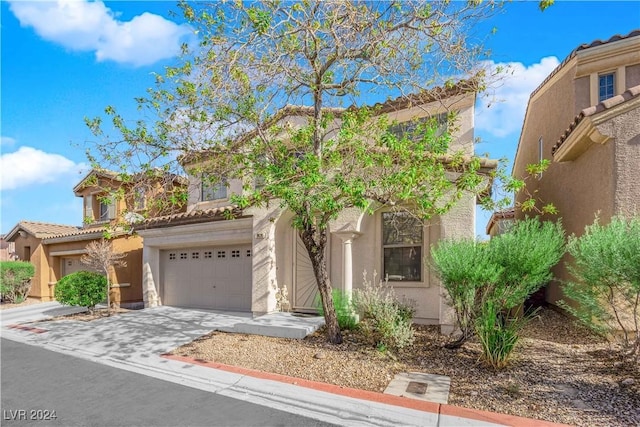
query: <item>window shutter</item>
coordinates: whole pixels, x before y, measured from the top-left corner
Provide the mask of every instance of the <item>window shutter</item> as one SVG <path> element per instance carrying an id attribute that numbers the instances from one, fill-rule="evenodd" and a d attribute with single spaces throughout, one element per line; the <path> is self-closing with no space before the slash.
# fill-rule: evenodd
<path id="1" fill-rule="evenodd" d="M 115 197 L 111 197 L 109 201 L 108 210 L 108 219 L 115 219 L 116 217 L 116 210 L 117 204 L 116 206 L 117 201 Z"/>
<path id="2" fill-rule="evenodd" d="M 84 197 L 85 205 L 84 218 L 88 218 L 92 220 L 94 219 L 93 212 L 93 197 L 92 195 L 88 195 Z"/>

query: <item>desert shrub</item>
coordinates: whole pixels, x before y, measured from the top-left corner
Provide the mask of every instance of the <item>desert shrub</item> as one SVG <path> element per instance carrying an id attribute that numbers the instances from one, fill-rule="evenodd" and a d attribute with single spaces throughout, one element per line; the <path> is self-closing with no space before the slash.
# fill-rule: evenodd
<path id="1" fill-rule="evenodd" d="M 445 298 L 454 311 L 456 318 L 456 324 L 462 334 L 453 342 L 447 344 L 447 348 L 455 348 L 460 346 L 474 334 L 476 318 L 481 307 L 480 300 L 482 292 L 489 284 L 496 284 L 502 272 L 502 268 L 488 259 L 489 253 L 487 244 L 465 239 L 457 241 L 451 240 L 443 241 L 431 249 L 432 261 L 431 265 L 446 291 Z"/>
<path id="2" fill-rule="evenodd" d="M 360 315 L 362 320 L 360 324 L 361 330 L 373 340 L 379 349 L 392 349 L 399 350 L 412 344 L 414 340 L 414 331 L 412 327 L 412 320 L 415 313 L 415 305 L 413 301 L 397 299 L 394 289 L 385 282 L 376 282 L 376 272 L 373 273 L 373 281 L 369 280 L 365 271 L 363 277 L 363 288 L 354 290 L 353 299 L 356 310 Z"/>
<path id="3" fill-rule="evenodd" d="M 30 262 L 22 261 L 2 261 L 0 264 L 0 300 L 12 303 L 21 303 L 27 296 L 31 286 L 31 280 L 35 273 L 35 268 Z"/>
<path id="4" fill-rule="evenodd" d="M 551 268 L 559 262 L 565 251 L 565 243 L 564 230 L 560 222 L 541 221 L 536 218 L 530 218 L 522 221 L 517 221 L 508 232 L 494 237 L 489 241 L 489 261 L 499 266 L 502 270 L 493 292 L 501 303 L 501 309 L 510 309 L 523 304 L 526 299 L 552 279 Z"/>
<path id="5" fill-rule="evenodd" d="M 488 243 L 477 243 L 467 240 L 443 242 L 432 249 L 432 266 L 448 293 L 449 300 L 456 314 L 456 322 L 462 333 L 458 340 L 449 344 L 450 348 L 460 346 L 471 334 L 477 334 L 483 349 L 483 359 L 493 367 L 503 367 L 507 362 L 518 340 L 520 330 L 526 322 L 527 316 L 511 316 L 512 309 L 523 304 L 526 299 L 551 279 L 551 269 L 560 259 L 564 252 L 564 231 L 560 223 L 541 222 L 537 219 L 527 219 L 515 223 L 508 232 L 493 238 Z"/>
<path id="6" fill-rule="evenodd" d="M 629 219 L 614 217 L 608 225 L 600 225 L 597 217 L 592 225 L 586 227 L 584 234 L 579 237 L 573 236 L 569 237 L 568 250 L 574 261 L 567 266 L 576 281 L 564 284 L 563 294 L 575 303 L 570 306 L 569 301 L 561 301 L 561 306 L 571 313 L 582 323 L 594 331 L 604 336 L 615 337 L 615 331 L 621 331 L 622 345 L 637 357 L 640 353 L 639 309 L 640 291 L 640 216 Z"/>
<path id="7" fill-rule="evenodd" d="M 94 272 L 84 271 L 80 271 L 65 276 L 57 282 L 55 289 L 55 297 L 61 304 L 86 307 L 92 312 L 97 304 L 105 300 L 107 296 L 107 280 L 104 276 Z"/>
<path id="8" fill-rule="evenodd" d="M 332 294 L 333 304 L 335 308 L 338 322 L 340 329 L 352 330 L 356 328 L 358 323 L 358 317 L 356 316 L 355 309 L 352 299 L 343 291 L 339 289 L 332 289 Z M 321 300 L 318 293 L 314 303 L 317 310 L 320 316 L 324 316 L 324 312 Z"/>
<path id="9" fill-rule="evenodd" d="M 520 332 L 532 314 L 515 315 L 511 312 L 513 308 L 523 305 L 527 298 L 547 283 L 552 277 L 551 268 L 558 263 L 565 251 L 564 230 L 560 222 L 541 222 L 536 217 L 516 222 L 508 232 L 492 238 L 489 243 L 487 260 L 491 264 L 499 266 L 501 270 L 497 281 L 482 287 L 481 306 L 475 329 L 482 347 L 485 362 L 496 368 L 502 368 L 507 364 L 518 341 Z"/>
<path id="10" fill-rule="evenodd" d="M 482 358 L 486 363 L 495 368 L 502 368 L 507 365 L 514 350 L 519 340 L 521 330 L 530 318 L 529 316 L 521 317 L 512 316 L 508 311 L 501 310 L 499 305 L 492 299 L 488 299 L 481 307 L 476 320 L 476 332 L 482 348 Z"/>

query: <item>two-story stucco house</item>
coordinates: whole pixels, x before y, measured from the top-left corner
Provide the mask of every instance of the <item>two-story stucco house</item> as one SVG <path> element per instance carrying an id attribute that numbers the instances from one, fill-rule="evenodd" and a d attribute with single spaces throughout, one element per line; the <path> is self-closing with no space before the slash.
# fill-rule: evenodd
<path id="1" fill-rule="evenodd" d="M 19 259 L 32 262 L 36 268 L 29 296 L 46 301 L 54 299 L 54 287 L 58 280 L 64 276 L 88 268 L 80 260 L 90 242 L 102 239 L 107 228 L 111 227 L 111 240 L 115 251 L 128 254 L 125 259 L 127 266 L 114 269 L 111 274 L 112 289 L 110 294 L 112 303 L 119 306 L 131 308 L 142 306 L 142 241 L 140 237 L 118 227 L 118 222 L 123 220 L 123 215 L 130 211 L 127 207 L 127 199 L 109 197 L 109 189 L 121 188 L 123 184 L 115 173 L 103 170 L 92 170 L 73 188 L 74 194 L 83 199 L 83 227 L 24 221 L 19 222 L 7 235 L 7 241 L 14 242 L 16 253 Z M 141 209 L 146 197 L 153 196 L 151 194 L 140 194 L 135 202 Z M 174 185 L 182 185 L 178 181 Z"/>
<path id="2" fill-rule="evenodd" d="M 640 213 L 640 29 L 623 36 L 614 36 L 605 41 L 597 41 L 577 47 L 544 81 L 530 96 L 513 170 L 514 177 L 526 176 L 526 165 L 547 158 L 551 163 L 549 169 L 535 179 L 528 181 L 528 189 L 547 203 L 554 203 L 568 234 L 581 235 L 586 225 L 591 224 L 597 213 L 602 223 L 607 223 L 613 215 L 632 215 Z M 558 281 L 547 286 L 546 299 L 552 303 L 563 297 Z M 564 260 L 553 271 L 560 281 L 569 279 Z M 521 218 L 525 215 L 518 211 L 516 217 Z"/>
<path id="3" fill-rule="evenodd" d="M 143 260 L 144 306 L 167 305 L 226 310 L 249 311 L 256 315 L 276 311 L 276 291 L 287 286 L 291 308 L 295 311 L 315 311 L 317 285 L 306 249 L 291 224 L 292 214 L 274 203 L 271 207 L 237 210 L 228 200 L 232 193 L 242 191 L 241 183 L 233 181 L 212 187 L 199 176 L 190 176 L 190 195 L 187 213 L 150 219 L 134 228 L 144 239 Z M 379 277 L 387 277 L 397 294 L 417 302 L 416 322 L 451 325 L 453 321 L 443 298 L 443 291 L 430 269 L 428 263 L 430 245 L 443 238 L 474 237 L 476 195 L 468 194 L 447 214 L 425 224 L 407 217 L 399 232 L 390 233 L 395 213 L 380 208 L 372 216 L 355 209 L 343 212 L 330 226 L 328 267 L 333 287 L 347 292 L 362 286 L 363 274 L 367 270 L 370 281 L 375 270 Z M 448 91 L 446 97 L 435 96 L 435 91 L 416 97 L 413 104 L 400 100 L 389 101 L 381 106 L 380 111 L 401 123 L 420 118 L 431 117 L 456 110 L 458 119 L 451 150 L 473 155 L 475 91 L 455 88 Z M 288 106 L 284 123 L 300 123 L 302 112 Z M 497 165 L 495 161 L 484 161 L 485 172 Z M 228 219 L 227 211 L 235 211 L 236 219 Z"/>

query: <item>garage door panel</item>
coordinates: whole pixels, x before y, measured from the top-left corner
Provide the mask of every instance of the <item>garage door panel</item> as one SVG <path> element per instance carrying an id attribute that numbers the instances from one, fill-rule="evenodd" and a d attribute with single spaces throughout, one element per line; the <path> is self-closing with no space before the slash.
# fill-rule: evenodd
<path id="1" fill-rule="evenodd" d="M 186 307 L 249 311 L 251 307 L 252 283 L 251 277 L 252 266 L 250 245 L 236 246 L 193 248 L 170 250 L 163 251 L 161 255 L 162 265 L 163 299 L 165 304 Z"/>

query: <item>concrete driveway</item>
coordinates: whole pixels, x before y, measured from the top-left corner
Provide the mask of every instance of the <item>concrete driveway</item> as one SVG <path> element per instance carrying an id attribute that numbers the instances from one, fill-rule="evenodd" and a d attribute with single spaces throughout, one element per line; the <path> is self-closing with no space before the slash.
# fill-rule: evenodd
<path id="1" fill-rule="evenodd" d="M 282 313 L 253 318 L 251 313 L 214 311 L 180 308 L 164 306 L 132 311 L 87 322 L 74 320 L 38 321 L 71 312 L 78 312 L 77 308 L 60 306 L 57 302 L 25 306 L 24 310 L 18 309 L 4 310 L 1 314 L 3 327 L 20 324 L 22 329 L 30 328 L 36 334 L 29 334 L 28 341 L 40 345 L 50 344 L 89 353 L 96 356 L 116 359 L 143 358 L 168 352 L 175 348 L 188 343 L 215 330 L 230 332 L 255 333 L 267 335 L 302 338 L 319 327 L 324 322 L 320 317 L 298 318 Z"/>

